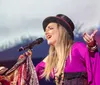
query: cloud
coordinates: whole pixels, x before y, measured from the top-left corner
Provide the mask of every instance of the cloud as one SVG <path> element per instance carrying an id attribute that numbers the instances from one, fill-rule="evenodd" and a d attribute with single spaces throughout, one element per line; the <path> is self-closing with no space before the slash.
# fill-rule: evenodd
<path id="1" fill-rule="evenodd" d="M 92 29 L 90 28 L 97 27 L 100 23 L 100 4 L 99 6 L 100 0 L 66 0 L 60 1 L 62 0 L 0 0 L 0 38 L 2 41 L 0 42 L 0 46 L 1 46 L 5 44 L 10 41 L 11 42 L 15 42 L 17 39 L 19 43 L 20 36 L 44 36 L 44 33 L 42 29 L 42 22 L 45 17 L 52 15 L 56 15 L 58 13 L 62 13 L 67 15 L 73 20 L 76 25 L 78 24 L 79 25 L 83 24 L 83 25 L 79 31 L 79 33 L 81 33 L 87 31 Z"/>

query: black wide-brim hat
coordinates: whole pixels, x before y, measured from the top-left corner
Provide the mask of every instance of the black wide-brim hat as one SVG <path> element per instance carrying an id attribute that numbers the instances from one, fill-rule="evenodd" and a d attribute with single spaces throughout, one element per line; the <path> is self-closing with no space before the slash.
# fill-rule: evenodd
<path id="1" fill-rule="evenodd" d="M 59 14 L 55 16 L 50 16 L 44 19 L 43 24 L 43 26 L 44 32 L 46 28 L 49 23 L 54 22 L 59 24 L 63 26 L 69 33 L 73 38 L 74 25 L 74 24 L 70 18 L 63 14 Z"/>

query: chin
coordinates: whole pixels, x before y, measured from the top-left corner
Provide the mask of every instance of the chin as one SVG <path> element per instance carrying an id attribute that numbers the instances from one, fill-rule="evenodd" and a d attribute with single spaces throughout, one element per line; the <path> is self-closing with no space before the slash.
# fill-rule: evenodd
<path id="1" fill-rule="evenodd" d="M 50 45 L 54 46 L 54 43 L 52 42 L 48 42 L 48 45 Z"/>
<path id="2" fill-rule="evenodd" d="M 48 41 L 47 40 L 48 45 L 52 45 L 52 42 Z"/>
<path id="3" fill-rule="evenodd" d="M 50 44 L 52 43 L 48 42 L 47 41 L 48 45 L 52 45 Z"/>

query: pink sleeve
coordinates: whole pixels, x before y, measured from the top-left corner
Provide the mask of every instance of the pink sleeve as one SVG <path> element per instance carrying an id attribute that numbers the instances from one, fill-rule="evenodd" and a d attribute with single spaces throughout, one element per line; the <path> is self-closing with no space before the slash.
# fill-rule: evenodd
<path id="1" fill-rule="evenodd" d="M 44 70 L 45 66 L 45 62 L 41 61 L 43 62 L 39 62 L 41 63 L 37 64 L 36 69 L 37 75 L 39 80 L 43 78 L 41 76 Z"/>

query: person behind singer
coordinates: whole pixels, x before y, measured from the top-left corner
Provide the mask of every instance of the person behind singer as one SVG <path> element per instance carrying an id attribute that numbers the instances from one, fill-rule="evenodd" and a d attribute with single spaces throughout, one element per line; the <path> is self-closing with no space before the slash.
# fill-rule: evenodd
<path id="1" fill-rule="evenodd" d="M 55 16 L 50 16 L 44 19 L 43 23 L 43 27 L 47 41 L 50 46 L 49 52 L 46 58 L 37 65 L 36 68 L 38 79 L 42 79 L 44 77 L 47 79 L 45 80 L 49 80 L 50 77 L 54 78 L 55 80 L 56 85 L 95 85 L 95 83 L 93 77 L 94 75 L 92 69 L 94 67 L 90 67 L 93 66 L 90 60 L 90 56 L 91 58 L 96 51 L 97 51 L 97 47 L 93 48 L 95 49 L 91 49 L 88 51 L 89 47 L 88 49 L 87 47 L 84 43 L 80 42 L 74 42 L 74 36 L 73 32 L 75 28 L 74 25 L 74 24 L 70 18 L 63 14 L 59 14 Z M 94 41 L 90 43 L 94 43 L 93 45 L 95 45 L 95 44 Z M 100 70 L 99 68 L 98 70 Z M 97 85 L 99 85 L 98 83 Z"/>

